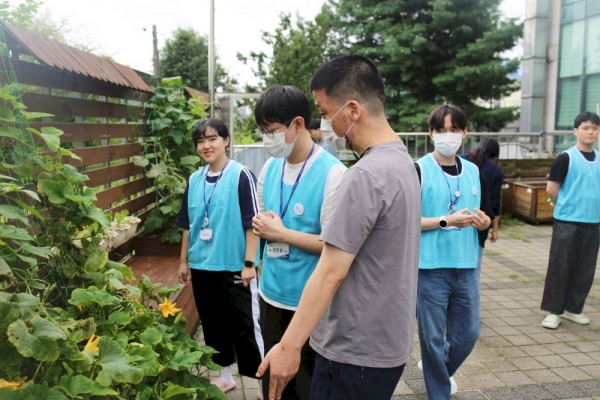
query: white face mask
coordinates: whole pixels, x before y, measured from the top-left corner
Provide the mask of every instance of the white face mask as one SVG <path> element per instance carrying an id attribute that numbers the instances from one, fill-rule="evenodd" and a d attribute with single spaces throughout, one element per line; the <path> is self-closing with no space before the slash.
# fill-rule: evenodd
<path id="1" fill-rule="evenodd" d="M 284 133 L 274 133 L 272 138 L 267 135 L 263 135 L 263 140 L 264 148 L 268 155 L 272 157 L 279 158 L 287 158 L 291 153 L 293 149 L 297 135 L 293 142 L 289 144 L 285 143 L 285 135 L 289 129 L 289 126 Z"/>
<path id="2" fill-rule="evenodd" d="M 451 157 L 455 155 L 460 147 L 462 143 L 462 133 L 437 133 L 432 135 L 434 144 L 435 147 L 442 156 L 447 157 Z"/>
<path id="3" fill-rule="evenodd" d="M 329 119 L 321 118 L 320 130 L 321 130 L 325 138 L 335 136 L 335 133 L 332 127 L 332 122 L 335 117 L 339 114 L 339 112 L 347 106 L 347 104 L 346 104 L 340 108 L 332 117 L 333 118 Z"/>

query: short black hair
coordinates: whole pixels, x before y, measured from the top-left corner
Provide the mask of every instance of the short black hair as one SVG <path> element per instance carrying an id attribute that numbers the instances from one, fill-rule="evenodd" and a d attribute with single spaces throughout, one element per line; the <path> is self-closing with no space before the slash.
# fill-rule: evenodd
<path id="1" fill-rule="evenodd" d="M 325 63 L 315 72 L 310 81 L 310 88 L 311 92 L 324 90 L 325 94 L 339 104 L 343 103 L 349 100 L 356 100 L 360 102 L 373 113 L 383 112 L 383 106 L 385 101 L 384 82 L 382 76 L 373 62 L 369 59 L 365 57 L 357 55 L 348 55 L 335 58 Z"/>
<path id="2" fill-rule="evenodd" d="M 465 112 L 457 106 L 450 104 L 445 104 L 435 108 L 429 115 L 428 120 L 429 131 L 441 131 L 444 127 L 444 120 L 447 115 L 451 115 L 453 128 L 461 130 L 465 130 L 467 127 L 467 116 Z"/>
<path id="3" fill-rule="evenodd" d="M 306 127 L 310 120 L 311 112 L 309 100 L 303 92 L 298 88 L 294 86 L 277 84 L 270 87 L 264 92 L 260 96 L 255 105 L 254 114 L 256 122 L 259 127 L 268 125 L 272 123 L 280 123 L 288 126 L 293 119 L 299 116 L 303 118 L 304 124 Z"/>
<path id="4" fill-rule="evenodd" d="M 600 125 L 600 117 L 595 113 L 587 111 L 585 111 L 577 115 L 577 116 L 574 121 L 574 128 L 579 128 L 580 125 L 585 122 L 591 121 L 592 123 L 596 125 Z"/>
<path id="5" fill-rule="evenodd" d="M 315 130 L 320 129 L 321 119 L 322 118 L 311 118 L 308 128 L 310 130 Z"/>
<path id="6" fill-rule="evenodd" d="M 206 131 L 208 127 L 212 128 L 224 139 L 229 139 L 230 136 L 228 130 L 227 126 L 222 121 L 217 119 L 209 118 L 199 123 L 194 130 L 192 136 L 193 142 L 196 147 L 199 139 L 206 136 Z"/>

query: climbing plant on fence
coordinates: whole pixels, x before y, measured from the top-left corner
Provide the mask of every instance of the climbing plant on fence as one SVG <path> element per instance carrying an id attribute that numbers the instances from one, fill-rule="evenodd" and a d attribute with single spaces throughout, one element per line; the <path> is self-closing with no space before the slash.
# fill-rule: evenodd
<path id="1" fill-rule="evenodd" d="M 167 298 L 181 287 L 162 288 L 143 276 L 135 286 L 132 270 L 124 264 L 108 260 L 108 253 L 98 246 L 110 223 L 105 214 L 95 206 L 95 191 L 85 185 L 88 178 L 62 159 L 78 157 L 60 146 L 61 131 L 51 127 L 36 130 L 28 127 L 28 121 L 47 115 L 38 113 L 28 113 L 19 100 L 18 88 L 8 85 L 0 87 L 0 313 L 0 396 L 2 400 L 22 399 L 90 399 L 99 397 L 121 399 L 225 399 L 225 395 L 207 379 L 205 371 L 220 369 L 212 360 L 213 349 L 196 342 L 185 333 L 186 322 L 181 313 Z M 82 236 L 80 232 L 91 232 L 89 237 Z"/>
<path id="2" fill-rule="evenodd" d="M 146 122 L 149 128 L 148 136 L 153 136 L 153 140 L 145 145 L 145 155 L 133 157 L 134 164 L 147 168 L 146 176 L 157 186 L 156 206 L 148 215 L 144 224 L 144 231 L 146 235 L 158 234 L 164 243 L 179 243 L 181 239 L 181 229 L 176 227 L 175 223 L 188 177 L 195 171 L 200 164 L 201 160 L 191 139 L 191 135 L 199 120 L 206 118 L 206 106 L 201 98 L 195 98 L 187 99 L 184 94 L 184 87 L 180 77 L 162 79 L 161 84 L 155 88 L 153 97 L 146 104 L 148 117 Z"/>

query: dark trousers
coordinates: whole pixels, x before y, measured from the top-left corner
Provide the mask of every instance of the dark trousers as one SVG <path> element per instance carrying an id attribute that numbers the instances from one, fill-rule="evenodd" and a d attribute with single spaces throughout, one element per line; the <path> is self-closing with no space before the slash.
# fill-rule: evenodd
<path id="1" fill-rule="evenodd" d="M 239 374 L 254 378 L 262 359 L 263 344 L 258 319 L 259 314 L 257 296 L 258 298 L 257 279 L 252 280 L 248 287 L 242 286 L 240 272 L 235 272 L 220 271 L 216 272 L 191 269 L 192 283 L 195 301 L 201 322 L 206 345 L 211 347 L 219 352 L 212 357 L 214 362 L 222 366 L 228 366 L 237 361 Z"/>
<path id="2" fill-rule="evenodd" d="M 586 299 L 592 287 L 597 260 L 600 240 L 600 228 L 598 224 L 578 224 L 559 221 L 554 220 L 553 225 L 552 238 L 547 271 L 541 309 L 548 312 L 559 315 L 566 311 L 577 314 L 581 313 Z"/>
<path id="3" fill-rule="evenodd" d="M 282 309 L 271 305 L 260 298 L 260 316 L 261 330 L 263 335 L 265 347 L 265 355 L 275 344 L 279 343 L 294 314 L 294 311 Z M 287 385 L 282 394 L 281 400 L 308 400 L 309 396 L 314 366 L 315 352 L 306 342 L 301 351 L 301 360 L 298 372 L 294 378 Z M 269 382 L 269 375 L 270 371 L 267 371 L 262 379 L 263 395 L 265 399 L 268 399 Z"/>
<path id="4" fill-rule="evenodd" d="M 327 359 L 318 354 L 316 356 L 310 400 L 390 400 L 404 370 L 405 364 L 392 368 L 372 368 L 334 362 Z"/>

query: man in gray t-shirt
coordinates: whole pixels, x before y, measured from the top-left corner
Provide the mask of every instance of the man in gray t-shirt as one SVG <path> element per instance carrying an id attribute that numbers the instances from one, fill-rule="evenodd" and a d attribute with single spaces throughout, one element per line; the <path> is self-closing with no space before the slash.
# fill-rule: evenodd
<path id="1" fill-rule="evenodd" d="M 419 237 L 410 230 L 419 225 L 420 201 L 415 200 L 414 193 L 420 190 L 414 166 L 405 146 L 400 140 L 375 145 L 345 174 L 332 200 L 336 207 L 325 217 L 324 226 L 320 237 L 323 241 L 355 256 L 351 266 L 319 324 L 311 336 L 310 343 L 315 350 L 326 358 L 337 362 L 376 368 L 388 368 L 404 364 L 408 359 L 412 346 L 416 304 L 416 284 Z"/>
<path id="2" fill-rule="evenodd" d="M 321 115 L 321 131 L 333 130 L 339 138 L 345 138 L 347 147 L 361 155 L 356 164 L 345 173 L 331 200 L 320 237 L 325 243 L 320 259 L 304 290 L 297 310 L 281 341 L 268 352 L 257 373 L 260 378 L 270 368 L 269 399 L 279 398 L 283 389 L 298 369 L 301 348 L 312 333 L 310 344 L 317 353 L 311 389 L 311 399 L 355 398 L 373 400 L 388 400 L 392 395 L 411 351 L 415 321 L 421 210 L 420 188 L 414 164 L 406 148 L 385 117 L 383 80 L 374 64 L 363 56 L 341 56 L 326 63 L 313 75 L 310 85 L 317 109 Z"/>

